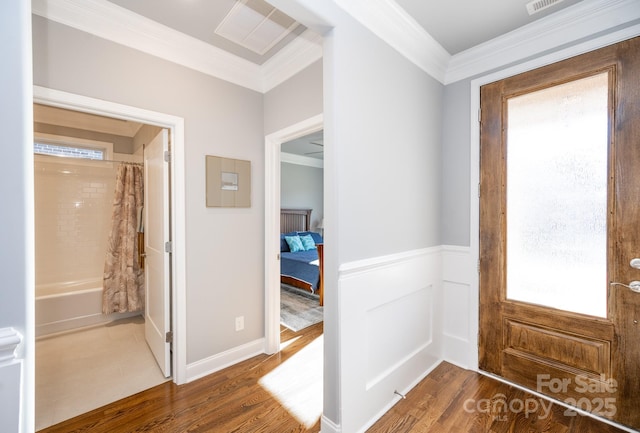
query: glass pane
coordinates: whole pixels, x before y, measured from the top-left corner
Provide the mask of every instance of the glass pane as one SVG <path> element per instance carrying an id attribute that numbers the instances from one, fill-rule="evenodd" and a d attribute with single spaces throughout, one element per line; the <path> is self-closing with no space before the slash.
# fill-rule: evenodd
<path id="1" fill-rule="evenodd" d="M 606 244 L 607 235 L 608 73 L 598 75 L 508 99 L 507 168 L 507 298 L 595 316 L 606 317 Z"/>
<path id="2" fill-rule="evenodd" d="M 42 143 L 34 142 L 34 153 L 41 154 L 65 157 L 99 160 L 104 160 L 104 151 L 100 149 L 94 149 L 71 146 L 59 145 L 47 143 Z"/>

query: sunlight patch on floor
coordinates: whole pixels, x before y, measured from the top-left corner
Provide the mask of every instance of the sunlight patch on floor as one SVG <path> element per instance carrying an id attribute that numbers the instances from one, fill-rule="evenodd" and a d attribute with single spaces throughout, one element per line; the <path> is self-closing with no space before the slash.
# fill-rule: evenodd
<path id="1" fill-rule="evenodd" d="M 289 359 L 259 380 L 259 384 L 269 392 L 302 424 L 309 428 L 315 425 L 322 414 L 323 400 L 323 382 L 322 378 L 323 366 L 323 338 L 321 335 Z"/>
<path id="2" fill-rule="evenodd" d="M 280 344 L 280 349 L 281 351 L 302 337 L 297 336 L 299 337 L 292 338 Z"/>

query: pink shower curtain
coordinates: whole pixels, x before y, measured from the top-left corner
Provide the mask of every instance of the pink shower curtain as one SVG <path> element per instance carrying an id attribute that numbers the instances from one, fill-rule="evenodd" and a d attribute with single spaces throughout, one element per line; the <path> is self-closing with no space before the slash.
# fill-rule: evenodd
<path id="1" fill-rule="evenodd" d="M 145 304 L 144 273 L 138 261 L 138 248 L 139 212 L 143 205 L 143 173 L 141 165 L 124 163 L 118 167 L 112 217 L 112 228 L 109 238 L 103 277 L 103 305 L 102 309 L 104 314 L 130 312 L 142 310 Z"/>

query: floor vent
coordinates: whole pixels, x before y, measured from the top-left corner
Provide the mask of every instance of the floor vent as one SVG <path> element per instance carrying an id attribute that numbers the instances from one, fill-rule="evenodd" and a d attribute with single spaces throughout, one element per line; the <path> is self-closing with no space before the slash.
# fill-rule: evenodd
<path id="1" fill-rule="evenodd" d="M 528 10 L 529 15 L 532 15 L 563 1 L 564 0 L 535 0 L 526 4 L 527 12 Z"/>

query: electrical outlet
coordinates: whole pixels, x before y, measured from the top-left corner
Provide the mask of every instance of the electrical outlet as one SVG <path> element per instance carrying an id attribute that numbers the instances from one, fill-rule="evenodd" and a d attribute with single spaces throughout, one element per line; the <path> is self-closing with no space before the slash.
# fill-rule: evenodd
<path id="1" fill-rule="evenodd" d="M 244 329 L 244 316 L 240 316 L 235 318 L 235 329 L 236 331 L 240 331 Z"/>

